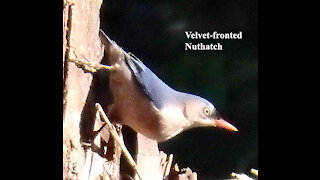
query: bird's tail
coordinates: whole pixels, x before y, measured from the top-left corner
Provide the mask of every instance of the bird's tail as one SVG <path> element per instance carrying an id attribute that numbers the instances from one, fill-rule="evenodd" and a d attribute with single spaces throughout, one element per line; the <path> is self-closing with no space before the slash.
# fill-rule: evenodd
<path id="1" fill-rule="evenodd" d="M 104 62 L 110 65 L 113 65 L 119 61 L 123 60 L 126 53 L 116 42 L 112 40 L 100 29 L 99 34 L 100 39 L 101 41 L 104 46 L 105 53 L 104 60 L 102 60 L 107 62 Z"/>

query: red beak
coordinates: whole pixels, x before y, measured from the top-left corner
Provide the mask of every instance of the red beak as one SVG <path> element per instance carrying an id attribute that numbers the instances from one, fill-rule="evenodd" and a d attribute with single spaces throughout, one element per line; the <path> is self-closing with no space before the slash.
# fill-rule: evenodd
<path id="1" fill-rule="evenodd" d="M 215 120 L 216 127 L 218 127 L 233 131 L 238 131 L 238 129 L 231 124 L 226 121 L 222 119 L 218 119 L 220 120 Z"/>

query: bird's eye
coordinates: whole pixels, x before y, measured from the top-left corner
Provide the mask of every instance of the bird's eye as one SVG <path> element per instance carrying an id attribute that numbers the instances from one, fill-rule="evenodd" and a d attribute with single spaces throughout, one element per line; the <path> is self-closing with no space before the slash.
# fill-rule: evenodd
<path id="1" fill-rule="evenodd" d="M 206 107 L 205 109 L 204 107 L 204 114 L 207 116 L 211 115 L 210 114 L 210 109 Z"/>

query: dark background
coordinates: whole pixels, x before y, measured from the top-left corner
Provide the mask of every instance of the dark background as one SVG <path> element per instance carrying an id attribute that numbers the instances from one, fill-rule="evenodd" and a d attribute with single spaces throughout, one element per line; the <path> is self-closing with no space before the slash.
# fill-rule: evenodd
<path id="1" fill-rule="evenodd" d="M 210 1 L 194 1 L 189 0 L 177 2 L 173 1 L 149 1 L 107 0 L 102 3 L 101 16 L 101 28 L 114 40 L 127 51 L 134 53 L 139 58 L 163 80 L 170 86 L 177 90 L 195 94 L 205 98 L 214 103 L 221 115 L 238 128 L 239 132 L 230 132 L 219 129 L 201 128 L 186 131 L 170 140 L 159 144 L 159 148 L 168 154 L 174 154 L 174 161 L 181 167 L 189 167 L 198 174 L 198 179 L 208 179 L 229 178 L 231 172 L 243 172 L 248 173 L 251 168 L 258 168 L 258 4 L 257 0 L 238 0 L 228 1 L 224 0 Z M 222 32 L 243 32 L 243 40 L 187 40 L 184 31 L 211 32 L 215 31 Z M 213 43 L 220 42 L 223 46 L 223 51 L 184 51 L 185 42 L 194 42 Z"/>
<path id="2" fill-rule="evenodd" d="M 252 167 L 257 167 L 257 37 L 257 1 L 206 1 L 184 1 L 178 5 L 168 1 L 148 2 L 114 1 L 104 0 L 102 12 L 102 28 L 107 31 L 108 35 L 129 51 L 133 52 L 171 86 L 177 89 L 196 93 L 213 101 L 226 118 L 238 127 L 240 132 L 231 134 L 221 130 L 199 129 L 189 131 L 161 144 L 160 148 L 168 153 L 174 153 L 174 160 L 184 167 L 188 166 L 198 173 L 199 179 L 217 179 L 221 177 L 229 177 L 230 170 L 235 171 L 247 170 Z M 314 145 L 318 136 L 316 122 L 318 118 L 316 107 L 318 90 L 317 86 L 319 74 L 317 57 L 319 49 L 315 42 L 318 32 L 314 22 L 318 20 L 318 7 L 315 3 L 296 1 L 282 1 L 276 2 L 259 0 L 259 160 L 259 171 L 260 179 L 314 179 L 316 174 L 307 172 L 316 172 L 316 166 L 309 165 L 315 162 L 319 150 Z M 3 150 L 11 157 L 4 160 L 5 168 L 4 172 L 25 178 L 32 172 L 32 178 L 62 179 L 62 97 L 63 87 L 61 81 L 63 72 L 62 65 L 62 7 L 60 1 L 51 1 L 47 4 L 33 1 L 21 1 L 10 16 L 3 16 L 4 32 L 9 38 L 4 38 L 5 54 L 9 55 L 3 62 L 4 71 L 3 82 L 3 114 L 10 118 L 3 118 Z M 230 41 L 228 46 L 224 43 L 224 52 L 183 52 L 185 40 L 183 29 L 174 34 L 170 33 L 168 24 L 183 19 L 187 22 L 185 30 L 200 30 L 205 25 L 204 31 L 222 30 L 231 31 L 232 26 L 243 30 L 244 36 L 242 40 Z M 180 77 L 174 74 L 173 68 L 186 69 Z M 207 81 L 190 81 L 193 76 L 201 77 Z M 200 64 L 213 70 L 207 72 L 195 65 Z M 211 59 L 205 58 L 205 54 L 211 55 Z M 165 19 L 162 14 L 171 15 Z M 161 26 L 155 31 L 151 28 Z M 173 54 L 163 53 L 171 50 Z M 200 136 L 204 141 L 195 139 Z M 190 62 L 196 63 L 190 67 Z M 162 45 L 171 45 L 169 48 Z M 194 73 L 191 77 L 186 75 Z"/>

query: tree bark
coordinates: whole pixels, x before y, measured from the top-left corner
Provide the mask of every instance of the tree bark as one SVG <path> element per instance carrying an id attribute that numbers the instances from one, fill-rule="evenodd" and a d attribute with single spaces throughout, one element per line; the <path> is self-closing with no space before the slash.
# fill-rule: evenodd
<path id="1" fill-rule="evenodd" d="M 76 66 L 75 64 L 68 61 L 65 59 L 83 59 L 97 63 L 99 63 L 103 56 L 103 46 L 100 41 L 99 36 L 99 27 L 100 25 L 99 12 L 102 1 L 100 0 L 93 0 L 89 1 L 65 1 L 63 9 L 63 66 L 64 70 L 63 81 L 63 151 L 63 175 L 64 179 L 96 179 L 89 176 L 93 177 L 102 173 L 105 161 L 102 157 L 97 154 L 92 152 L 91 149 L 85 150 L 81 142 L 82 137 L 81 136 L 80 127 L 81 121 L 87 121 L 87 119 L 83 119 L 83 110 L 88 97 L 89 92 L 93 77 L 93 75 L 84 71 Z M 93 169 L 96 171 L 91 171 L 87 169 Z M 94 162 L 101 162 L 99 163 L 92 163 Z"/>
<path id="2" fill-rule="evenodd" d="M 78 59 L 96 63 L 100 63 L 106 53 L 107 56 L 109 52 L 104 52 L 104 48 L 99 38 L 99 34 L 100 22 L 99 13 L 102 0 L 80 0 L 82 1 L 65 0 L 63 6 L 63 92 L 63 179 L 78 179 L 82 180 L 87 179 L 110 179 L 114 180 L 123 179 L 139 179 L 133 175 L 120 175 L 120 162 L 121 150 L 118 144 L 110 137 L 108 130 L 100 120 L 94 105 L 96 102 L 105 101 L 95 95 L 97 83 L 92 83 L 96 76 L 76 66 L 75 63 L 68 61 L 68 59 Z M 134 139 L 132 154 L 136 161 L 138 166 L 146 180 L 152 179 L 157 180 L 162 180 L 166 175 L 166 179 L 180 179 L 177 172 L 168 177 L 171 168 L 172 156 L 168 157 L 164 152 L 159 152 L 158 145 L 156 141 L 149 139 L 138 133 L 131 133 L 129 139 Z M 116 124 L 118 134 L 122 139 L 122 126 Z M 131 168 L 123 166 L 122 172 L 129 172 L 124 168 Z"/>

